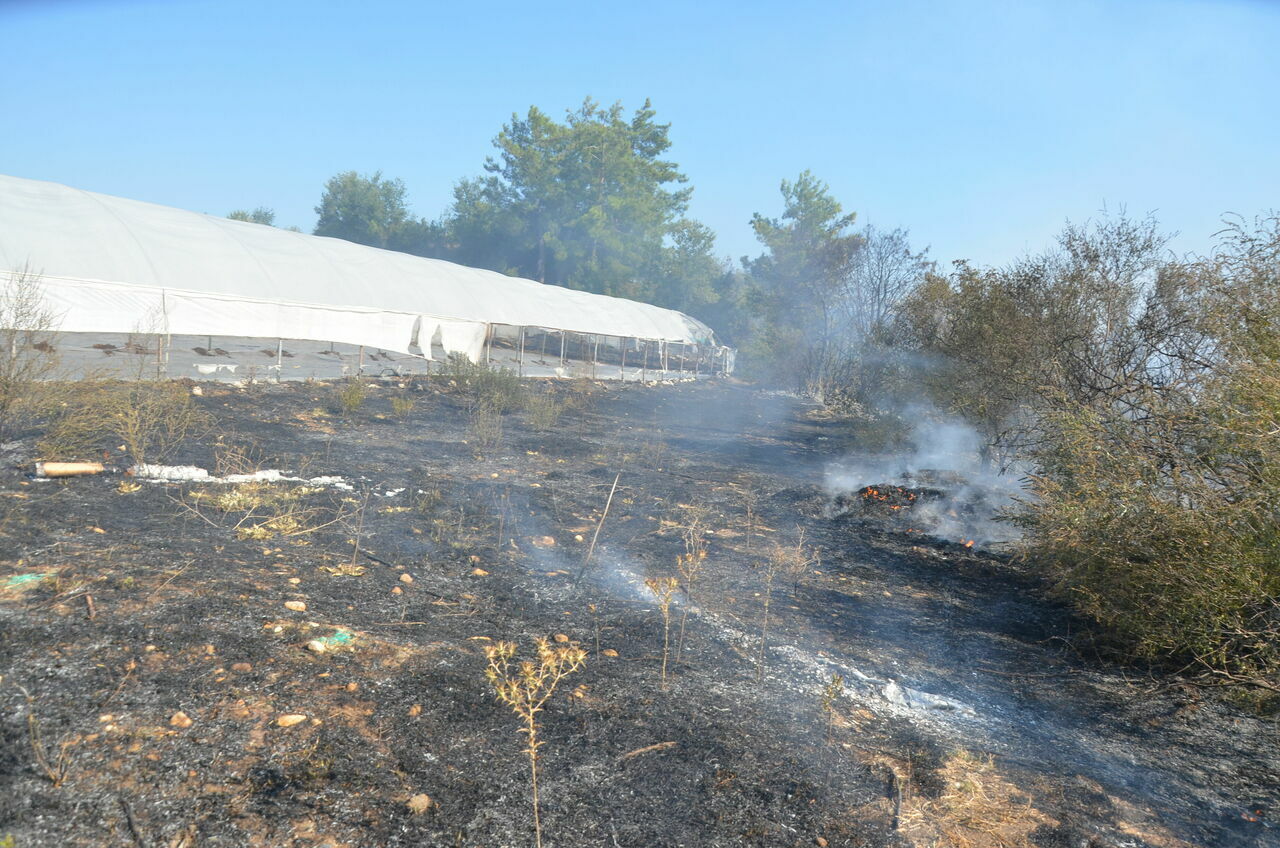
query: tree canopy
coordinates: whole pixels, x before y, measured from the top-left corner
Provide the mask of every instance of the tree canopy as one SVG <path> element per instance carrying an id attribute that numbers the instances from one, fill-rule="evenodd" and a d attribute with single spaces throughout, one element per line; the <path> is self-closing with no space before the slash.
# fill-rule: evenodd
<path id="1" fill-rule="evenodd" d="M 230 212 L 226 217 L 229 219 L 272 226 L 275 224 L 275 213 L 273 209 L 266 207 L 260 206 L 251 211 L 240 209 Z"/>
<path id="2" fill-rule="evenodd" d="M 386 248 L 395 240 L 408 220 L 405 184 L 399 179 L 384 179 L 379 171 L 370 176 L 362 176 L 352 170 L 335 175 L 327 182 L 320 203 L 315 209 L 319 217 L 314 231 L 315 235 L 335 237 L 371 246 Z"/>
<path id="3" fill-rule="evenodd" d="M 493 142 L 499 153 L 485 162 L 486 176 L 459 181 L 446 225 L 454 258 L 460 262 L 589 291 L 644 300 L 671 307 L 692 309 L 717 299 L 712 283 L 724 272 L 713 256 L 714 233 L 685 215 L 692 190 L 675 163 L 662 157 L 670 149 L 669 124 L 658 123 L 649 100 L 628 118 L 619 102 L 606 108 L 589 99 L 560 124 L 534 106 L 523 119 L 514 114 Z"/>

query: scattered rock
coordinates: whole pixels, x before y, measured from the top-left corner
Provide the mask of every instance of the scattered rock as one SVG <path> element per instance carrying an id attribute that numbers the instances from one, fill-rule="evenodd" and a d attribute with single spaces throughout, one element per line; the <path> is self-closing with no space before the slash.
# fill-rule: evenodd
<path id="1" fill-rule="evenodd" d="M 300 578 L 294 577 L 293 578 L 289 578 L 288 582 L 293 585 L 299 585 L 301 582 Z"/>
<path id="2" fill-rule="evenodd" d="M 826 848 L 828 845 L 828 841 L 824 837 L 818 836 L 815 840 L 815 844 L 821 848 Z"/>
<path id="3" fill-rule="evenodd" d="M 301 601 L 288 601 L 283 604 L 287 609 L 298 612 L 305 612 L 307 608 L 306 604 Z"/>
<path id="4" fill-rule="evenodd" d="M 246 673 L 252 670 L 252 664 L 245 662 L 240 662 L 232 665 L 231 670 L 238 673 Z"/>
<path id="5" fill-rule="evenodd" d="M 422 706 L 418 704 L 413 704 L 409 709 L 407 714 L 411 717 L 415 717 L 421 714 L 422 710 Z"/>
<path id="6" fill-rule="evenodd" d="M 611 649 L 605 649 L 600 653 L 604 656 L 609 657 L 618 657 L 619 655 L 618 651 Z"/>
<path id="7" fill-rule="evenodd" d="M 184 711 L 178 711 L 171 717 L 169 722 L 171 726 L 183 729 L 191 727 L 194 722 Z"/>
<path id="8" fill-rule="evenodd" d="M 411 584 L 414 582 L 414 578 L 410 574 L 406 573 L 402 573 L 399 577 L 400 582 L 407 584 Z"/>
<path id="9" fill-rule="evenodd" d="M 566 634 L 558 633 L 553 636 L 555 642 L 560 643 L 567 643 L 571 640 L 569 638 Z"/>
<path id="10" fill-rule="evenodd" d="M 582 534 L 575 534 L 573 538 L 577 542 L 583 542 L 584 538 Z"/>
<path id="11" fill-rule="evenodd" d="M 398 595 L 403 594 L 403 589 L 399 586 L 395 586 L 392 590 L 392 594 Z"/>
<path id="12" fill-rule="evenodd" d="M 553 536 L 542 536 L 532 538 L 532 543 L 534 546 L 543 548 L 555 546 L 556 542 Z"/>
<path id="13" fill-rule="evenodd" d="M 350 692 L 354 692 L 358 691 L 359 687 L 359 683 L 353 681 L 346 684 L 346 691 Z"/>
<path id="14" fill-rule="evenodd" d="M 287 714 L 279 717 L 276 722 L 278 726 L 285 728 L 292 727 L 307 720 L 307 716 L 300 714 Z"/>
<path id="15" fill-rule="evenodd" d="M 483 569 L 477 567 L 472 570 L 471 574 L 474 576 L 486 576 L 490 573 Z"/>
<path id="16" fill-rule="evenodd" d="M 415 795 L 408 800 L 407 805 L 410 811 L 415 815 L 424 813 L 434 805 L 434 801 L 426 793 L 421 793 Z"/>
<path id="17" fill-rule="evenodd" d="M 322 654 L 326 652 L 327 648 L 325 642 L 319 639 L 308 641 L 306 646 L 308 650 L 318 654 Z"/>

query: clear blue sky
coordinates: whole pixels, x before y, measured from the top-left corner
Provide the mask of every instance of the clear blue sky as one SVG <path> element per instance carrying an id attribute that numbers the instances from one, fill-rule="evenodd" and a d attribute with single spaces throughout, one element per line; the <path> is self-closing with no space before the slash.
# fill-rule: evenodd
<path id="1" fill-rule="evenodd" d="M 748 225 L 752 212 L 779 212 L 778 182 L 811 168 L 862 222 L 905 227 L 938 259 L 998 264 L 1047 245 L 1066 219 L 1084 220 L 1104 207 L 1156 213 L 1184 250 L 1206 250 L 1224 212 L 1255 215 L 1280 206 L 1280 2 L 1160 0 L 1156 2 L 785 2 L 487 3 L 143 2 L 0 0 L 0 31 L 5 47 L 0 82 L 0 172 L 221 215 L 235 208 L 274 207 L 278 223 L 311 229 L 322 185 L 336 171 L 382 172 L 405 180 L 414 213 L 435 218 L 448 205 L 457 178 L 478 173 L 503 122 L 534 104 L 558 117 L 588 96 L 634 108 L 650 96 L 661 120 L 672 123 L 672 155 L 696 187 L 690 214 L 718 232 L 718 253 L 735 258 L 759 252 Z"/>

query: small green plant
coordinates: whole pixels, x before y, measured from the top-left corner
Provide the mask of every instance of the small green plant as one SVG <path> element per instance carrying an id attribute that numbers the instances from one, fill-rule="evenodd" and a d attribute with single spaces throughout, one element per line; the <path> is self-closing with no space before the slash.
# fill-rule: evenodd
<path id="1" fill-rule="evenodd" d="M 472 406 L 488 406 L 504 412 L 518 408 L 523 400 L 524 388 L 518 376 L 507 369 L 490 367 L 482 363 L 473 363 L 461 354 L 451 354 L 445 364 L 444 375 L 455 380 L 468 396 Z"/>
<path id="2" fill-rule="evenodd" d="M 542 846 L 537 776 L 540 748 L 545 744 L 540 738 L 537 718 L 563 678 L 583 667 L 587 653 L 576 645 L 552 646 L 546 638 L 540 638 L 536 640 L 537 661 L 523 661 L 513 667 L 516 646 L 513 642 L 500 641 L 485 648 L 488 663 L 485 674 L 498 700 L 511 708 L 524 725 L 519 730 L 528 737 L 525 752 L 529 758 L 536 846 Z"/>
<path id="3" fill-rule="evenodd" d="M 524 405 L 526 414 L 526 422 L 531 429 L 542 432 L 549 431 L 555 428 L 564 412 L 566 405 L 553 395 L 549 393 L 530 394 L 526 397 Z"/>
<path id="4" fill-rule="evenodd" d="M 391 398 L 392 415 L 401 422 L 407 421 L 413 410 L 415 405 L 415 398 L 407 394 L 402 394 Z"/>
<path id="5" fill-rule="evenodd" d="M 502 440 L 504 431 L 504 417 L 500 408 L 486 403 L 481 403 L 472 409 L 468 424 L 468 440 L 477 453 L 484 453 L 496 449 Z"/>
<path id="6" fill-rule="evenodd" d="M 367 388 L 363 380 L 357 377 L 343 382 L 336 388 L 332 400 L 332 408 L 334 412 L 350 418 L 361 409 L 367 397 Z"/>
<path id="7" fill-rule="evenodd" d="M 658 602 L 663 619 L 664 633 L 661 673 L 662 685 L 665 691 L 667 683 L 667 669 L 669 649 L 670 606 L 674 593 L 678 587 L 679 583 L 678 579 L 673 577 L 649 578 L 645 580 L 645 584 Z"/>

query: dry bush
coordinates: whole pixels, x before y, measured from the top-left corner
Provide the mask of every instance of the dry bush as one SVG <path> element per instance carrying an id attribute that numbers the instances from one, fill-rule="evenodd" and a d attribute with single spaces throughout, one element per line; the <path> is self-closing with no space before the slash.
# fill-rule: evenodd
<path id="1" fill-rule="evenodd" d="M 105 442 L 122 443 L 136 465 L 165 462 L 186 440 L 204 435 L 211 425 L 211 417 L 198 407 L 183 384 L 157 381 L 123 383 L 100 381 L 87 381 L 75 385 L 59 413 L 51 422 L 39 445 L 41 454 L 50 458 L 75 458 L 95 454 Z"/>
<path id="2" fill-rule="evenodd" d="M 28 419 L 39 416 L 46 403 L 43 382 L 51 377 L 58 367 L 59 359 L 53 343 L 53 333 L 57 327 L 57 317 L 44 300 L 38 274 L 24 268 L 9 272 L 0 289 L 0 440 L 7 438 Z"/>
<path id="3" fill-rule="evenodd" d="M 662 615 L 664 627 L 664 636 L 661 671 L 661 680 L 665 690 L 667 677 L 667 667 L 669 651 L 670 606 L 674 593 L 678 587 L 679 583 L 678 579 L 673 577 L 649 578 L 645 580 L 645 585 L 656 598 Z"/>
<path id="4" fill-rule="evenodd" d="M 991 757 L 980 757 L 966 751 L 960 751 L 947 760 L 939 774 L 944 789 L 936 799 L 914 794 L 903 800 L 900 830 L 916 844 L 933 848 L 1023 848 L 1031 843 L 1030 834 L 1043 824 L 1053 824 L 1051 820 L 1032 805 L 1030 800 L 996 770 Z"/>
<path id="5" fill-rule="evenodd" d="M 524 661 L 513 667 L 516 645 L 510 642 L 500 641 L 486 647 L 487 666 L 484 674 L 499 701 L 509 706 L 523 722 L 519 731 L 527 736 L 526 753 L 530 760 L 533 812 L 537 847 L 542 845 L 537 776 L 539 750 L 545 744 L 540 738 L 537 717 L 563 678 L 583 667 L 587 653 L 576 645 L 552 646 L 546 638 L 536 640 L 537 661 Z"/>
<path id="6" fill-rule="evenodd" d="M 706 530 L 705 523 L 707 510 L 699 508 L 691 508 L 687 510 L 686 524 L 681 530 L 685 546 L 685 553 L 677 556 L 677 569 L 681 578 L 680 587 L 684 596 L 676 653 L 677 665 L 681 660 L 689 610 L 693 602 L 693 591 L 699 579 L 707 557 L 705 538 Z"/>
<path id="7" fill-rule="evenodd" d="M 486 403 L 482 403 L 475 406 L 471 411 L 468 422 L 468 441 L 479 454 L 494 450 L 501 444 L 504 433 L 504 415 L 500 408 Z"/>

